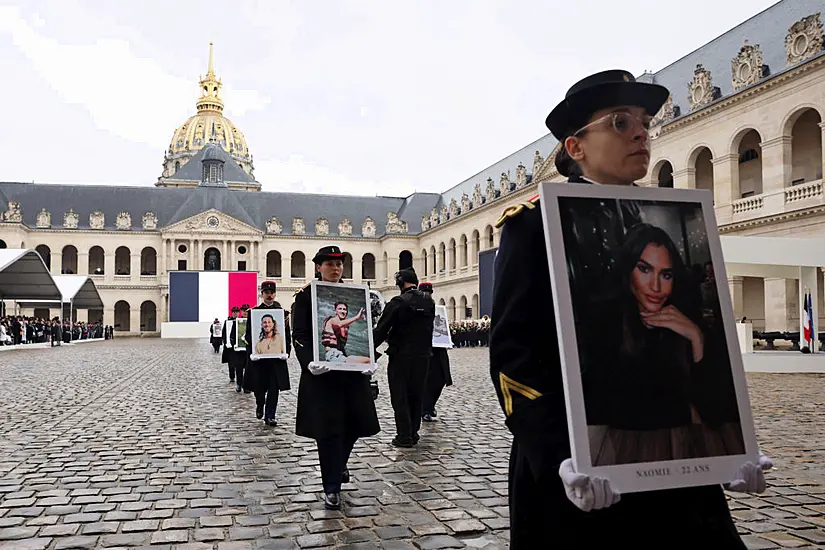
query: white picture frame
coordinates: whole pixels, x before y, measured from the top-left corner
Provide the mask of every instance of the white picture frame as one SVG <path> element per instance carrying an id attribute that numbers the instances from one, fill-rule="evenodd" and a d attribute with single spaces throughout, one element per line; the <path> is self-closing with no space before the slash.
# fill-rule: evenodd
<path id="1" fill-rule="evenodd" d="M 313 353 L 314 363 L 325 366 L 333 370 L 360 372 L 368 370 L 373 371 L 377 369 L 375 354 L 369 290 L 369 286 L 344 283 L 330 283 L 315 279 L 311 282 L 313 335 Z M 346 306 L 345 318 L 340 320 L 345 322 L 355 316 L 363 309 L 363 313 L 357 321 L 352 322 L 345 327 L 347 335 L 346 342 L 342 344 L 343 350 L 334 346 L 324 345 L 323 341 L 329 343 L 329 338 L 335 339 L 337 345 L 340 333 L 333 329 L 329 336 L 324 336 L 321 325 L 327 323 L 335 312 L 337 302 L 343 302 Z"/>
<path id="2" fill-rule="evenodd" d="M 711 193 L 706 190 L 556 183 L 540 184 L 540 204 L 549 263 L 564 388 L 572 458 L 576 470 L 587 475 L 607 478 L 618 492 L 627 493 L 692 486 L 722 484 L 735 479 L 738 469 L 748 461 L 758 465 L 758 450 L 743 363 L 739 347 L 724 261 L 716 222 Z M 641 225 L 628 237 L 628 219 L 621 217 L 624 212 L 638 212 L 642 219 L 661 219 L 663 224 L 670 223 L 662 212 L 693 212 L 690 222 L 693 229 L 689 236 L 685 230 L 687 215 L 681 215 L 676 223 L 681 224 L 683 249 L 676 251 L 680 261 L 673 263 L 673 281 L 691 281 L 678 287 L 692 291 L 700 276 L 689 268 L 697 265 L 683 257 L 691 252 L 692 243 L 702 242 L 705 257 L 709 256 L 716 279 L 703 279 L 703 285 L 713 284 L 718 302 L 708 325 L 704 316 L 698 325 L 706 336 L 712 336 L 719 345 L 714 350 L 725 349 L 727 353 L 711 356 L 701 372 L 714 373 L 724 384 L 701 386 L 695 382 L 697 369 L 684 371 L 694 384 L 687 400 L 692 412 L 698 408 L 694 403 L 712 403 L 706 398 L 718 390 L 731 415 L 739 415 L 737 419 L 713 431 L 712 435 L 690 436 L 691 452 L 681 452 L 680 457 L 663 460 L 643 460 L 662 451 L 654 446 L 641 445 L 654 432 L 625 425 L 624 431 L 616 430 L 611 413 L 603 414 L 601 400 L 590 400 L 591 414 L 600 420 L 588 426 L 588 413 L 585 399 L 580 352 L 586 357 L 600 357 L 601 339 L 593 340 L 592 334 L 600 332 L 606 342 L 617 324 L 592 316 L 594 322 L 604 324 L 595 331 L 590 330 L 580 307 L 585 290 L 595 291 L 599 286 L 579 283 L 591 281 L 589 272 L 585 277 L 573 265 L 587 265 L 571 263 L 587 254 L 585 239 L 564 228 L 572 225 L 574 219 L 592 221 L 592 216 L 575 218 L 571 212 L 580 205 L 597 203 L 617 210 L 619 223 L 625 228 L 620 249 L 624 251 L 619 257 L 625 261 L 616 269 L 619 273 L 604 281 L 620 281 L 613 287 L 619 296 L 632 295 L 637 302 L 631 307 L 617 307 L 622 319 L 636 319 L 641 325 L 655 309 L 656 302 L 645 302 L 650 295 L 641 292 L 636 272 L 654 272 L 646 262 L 634 259 L 633 243 L 648 242 L 643 251 L 644 256 L 651 241 L 642 241 L 645 228 Z M 589 389 L 601 387 L 589 381 L 598 380 L 601 372 L 609 372 L 608 379 L 626 381 L 630 378 L 615 375 L 625 363 L 614 356 L 612 360 L 587 363 Z M 623 402 L 614 387 L 604 384 L 600 395 L 628 406 L 634 401 Z M 695 361 L 695 357 L 673 353 L 678 357 L 655 363 L 662 368 L 668 368 L 680 361 Z M 674 331 L 661 327 L 662 319 L 659 315 L 659 335 L 667 334 L 668 342 L 681 342 Z M 735 428 L 721 436 L 724 443 L 721 447 L 709 444 L 727 425 Z M 603 252 L 609 241 L 606 237 L 594 237 L 591 243 L 597 243 Z M 643 386 L 635 379 L 620 386 L 634 391 Z M 688 427 L 706 429 L 707 422 L 695 423 L 699 413 L 689 421 Z M 661 305 L 674 303 L 683 294 L 674 292 Z M 689 354 L 695 353 L 695 337 L 686 344 Z M 617 340 L 625 348 L 626 333 L 621 333 Z M 578 284 L 575 305 L 571 287 Z M 647 400 L 642 399 L 640 407 L 651 406 Z M 682 343 L 664 349 L 682 349 Z M 603 410 L 622 411 L 619 406 Z M 677 271 L 679 267 L 687 265 L 688 270 Z M 588 304 L 591 312 L 596 312 L 595 306 Z M 621 273 L 630 273 L 624 280 Z M 675 273 L 684 273 L 678 280 Z M 640 418 L 645 417 L 646 411 L 642 410 Z M 561 222 L 565 211 L 565 225 Z M 630 361 L 630 368 L 638 365 Z M 656 223 L 646 222 L 651 226 L 656 227 Z M 627 289 L 623 284 L 630 280 Z M 702 365 L 701 361 L 690 366 Z M 604 418 L 611 420 L 604 425 Z M 657 268 L 656 273 L 665 273 Z M 654 307 L 645 309 L 651 303 Z"/>
<path id="3" fill-rule="evenodd" d="M 246 327 L 248 323 L 248 318 L 244 317 L 238 317 L 235 322 L 237 327 L 236 332 L 235 345 L 233 349 L 236 351 L 246 351 L 245 338 L 246 331 Z"/>
<path id="4" fill-rule="evenodd" d="M 433 332 L 432 347 L 437 348 L 441 348 L 452 349 L 454 346 L 452 341 L 448 314 L 446 305 L 435 305 L 435 316 L 433 324 Z"/>
<path id="5" fill-rule="evenodd" d="M 252 349 L 250 355 L 250 359 L 254 361 L 261 359 L 279 359 L 286 360 L 288 357 L 286 346 L 285 312 L 282 308 L 272 309 L 258 309 L 252 308 L 249 313 L 249 320 L 251 327 Z M 280 338 L 279 352 L 259 352 L 260 347 L 259 343 L 262 332 L 262 324 L 265 317 L 271 317 Z"/>
<path id="6" fill-rule="evenodd" d="M 231 342 L 230 340 L 231 332 L 234 326 L 235 319 L 227 319 L 225 322 L 225 330 L 224 339 L 223 343 L 225 348 L 232 348 Z"/>
<path id="7" fill-rule="evenodd" d="M 219 324 L 217 325 L 213 324 L 211 328 L 212 336 L 214 338 L 220 338 L 222 334 L 222 329 L 223 327 Z"/>

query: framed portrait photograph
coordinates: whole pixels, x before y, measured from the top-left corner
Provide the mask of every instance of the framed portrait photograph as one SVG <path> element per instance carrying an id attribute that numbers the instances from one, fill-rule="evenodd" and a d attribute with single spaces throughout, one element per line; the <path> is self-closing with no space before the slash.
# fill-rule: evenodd
<path id="1" fill-rule="evenodd" d="M 251 324 L 251 349 L 250 360 L 256 360 L 264 358 L 287 359 L 286 342 L 285 314 L 283 309 L 251 309 L 249 320 Z"/>
<path id="2" fill-rule="evenodd" d="M 746 461 L 758 462 L 758 448 L 711 193 L 705 190 L 556 183 L 540 185 L 541 208 L 550 267 L 573 462 L 578 472 L 607 478 L 622 493 L 730 482 Z"/>
<path id="3" fill-rule="evenodd" d="M 235 341 L 236 341 L 234 348 L 237 351 L 245 351 L 247 346 L 246 337 L 246 331 L 248 320 L 248 318 L 243 317 L 239 317 L 235 322 L 237 328 Z"/>
<path id="4" fill-rule="evenodd" d="M 313 279 L 312 284 L 313 329 L 314 335 L 314 362 L 328 367 L 334 370 L 357 371 L 373 370 L 377 368 L 373 342 L 370 293 L 368 286 L 343 283 L 329 283 Z"/>
<path id="5" fill-rule="evenodd" d="M 222 334 L 222 328 L 223 328 L 221 324 L 215 325 L 213 323 L 212 328 L 212 336 L 215 338 L 221 338 Z"/>
<path id="6" fill-rule="evenodd" d="M 445 348 L 449 349 L 453 348 L 453 343 L 451 337 L 450 328 L 448 318 L 447 307 L 444 305 L 435 305 L 435 316 L 433 324 L 433 332 L 432 347 Z"/>
<path id="7" fill-rule="evenodd" d="M 231 348 L 230 336 L 234 325 L 235 321 L 234 319 L 227 319 L 225 327 L 226 329 L 224 337 L 224 341 L 223 343 L 225 348 Z"/>

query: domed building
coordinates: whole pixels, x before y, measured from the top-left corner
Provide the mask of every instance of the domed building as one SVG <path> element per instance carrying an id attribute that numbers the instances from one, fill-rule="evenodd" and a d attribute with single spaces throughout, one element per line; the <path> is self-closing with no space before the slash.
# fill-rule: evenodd
<path id="1" fill-rule="evenodd" d="M 199 182 L 190 180 L 186 174 L 180 172 L 210 141 L 220 145 L 243 172 L 243 176 L 236 177 L 239 181 L 228 181 L 228 187 L 249 190 L 260 190 L 261 186 L 254 179 L 254 166 L 247 142 L 242 132 L 227 118 L 223 115 L 224 104 L 220 96 L 221 80 L 215 75 L 213 45 L 210 42 L 208 69 L 206 75 L 199 80 L 201 95 L 196 104 L 197 113 L 190 118 L 174 132 L 167 151 L 164 153 L 163 172 L 156 185 L 162 187 L 194 187 Z"/>

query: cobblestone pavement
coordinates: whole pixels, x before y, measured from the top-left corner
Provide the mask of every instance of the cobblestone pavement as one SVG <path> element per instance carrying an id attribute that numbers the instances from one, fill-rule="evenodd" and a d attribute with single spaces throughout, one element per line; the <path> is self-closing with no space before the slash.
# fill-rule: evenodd
<path id="1" fill-rule="evenodd" d="M 450 352 L 456 386 L 446 389 L 438 406 L 439 422 L 424 425 L 418 448 L 398 450 L 390 445 L 394 430 L 386 378 L 379 369 L 381 434 L 358 441 L 350 465 L 353 481 L 345 487 L 343 512 L 324 511 L 315 443 L 293 435 L 298 366 L 292 363 L 293 391 L 281 394 L 277 427 L 269 428 L 254 417 L 254 396 L 235 393 L 225 369 L 206 342 L 124 339 L 55 349 L 17 351 L 0 355 L 0 549 L 128 548 L 205 549 L 235 550 L 297 548 L 508 548 L 507 463 L 510 441 L 488 377 L 487 349 L 461 349 Z M 731 507 L 750 548 L 813 547 L 825 544 L 824 422 L 825 376 L 760 374 L 749 377 L 760 442 L 777 466 L 770 476 L 770 490 L 759 497 L 732 496 Z"/>

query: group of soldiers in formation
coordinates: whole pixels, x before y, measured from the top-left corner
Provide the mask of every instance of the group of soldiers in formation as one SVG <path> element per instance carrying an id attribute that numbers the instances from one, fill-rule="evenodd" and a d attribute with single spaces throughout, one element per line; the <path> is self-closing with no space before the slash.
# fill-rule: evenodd
<path id="1" fill-rule="evenodd" d="M 489 316 L 485 316 L 479 320 L 463 320 L 450 323 L 451 338 L 455 347 L 484 347 L 488 346 L 489 339 L 490 321 Z"/>
<path id="2" fill-rule="evenodd" d="M 52 320 L 22 316 L 8 316 L 0 318 L 0 345 L 19 345 L 51 342 L 52 346 L 59 345 L 64 342 L 69 343 L 76 340 L 97 339 L 113 339 L 113 327 L 98 322 L 94 323 L 60 321 L 59 317 Z"/>
<path id="3" fill-rule="evenodd" d="M 335 347 L 334 353 L 321 351 L 319 359 L 315 359 L 312 302 L 313 286 L 309 283 L 297 292 L 291 310 L 284 312 L 284 327 L 278 328 L 285 341 L 287 356 L 294 352 L 301 369 L 295 429 L 297 435 L 314 439 L 317 444 L 326 509 L 336 510 L 341 508 L 340 490 L 350 479 L 347 463 L 357 439 L 376 435 L 380 430 L 375 404 L 379 391 L 374 379 L 375 365 L 364 364 L 364 370 L 341 370 L 331 367 L 330 358 L 352 365 L 363 361 L 348 351 L 347 344 L 352 330 L 365 330 L 342 323 L 333 326 L 334 337 L 329 338 L 321 345 Z M 408 448 L 418 446 L 422 421 L 431 422 L 437 418 L 436 404 L 444 387 L 452 384 L 447 349 L 432 347 L 435 310 L 431 283 L 419 283 L 415 271 L 408 267 L 395 274 L 395 281 L 401 293 L 384 305 L 368 304 L 372 313 L 373 327 L 365 328 L 372 331 L 376 359 L 382 355 L 376 350 L 386 341 L 388 358 L 387 376 L 396 429 L 392 444 L 397 447 Z M 286 359 L 252 357 L 251 323 L 246 323 L 245 350 L 235 350 L 238 338 L 236 318 L 249 317 L 251 309 L 285 309 L 275 300 L 276 284 L 273 280 L 261 283 L 261 303 L 253 308 L 248 304 L 233 308 L 228 320 L 215 319 L 210 331 L 210 340 L 214 351 L 228 367 L 229 380 L 238 394 L 255 394 L 255 415 L 268 426 L 275 426 L 279 392 L 291 389 Z M 337 246 L 324 246 L 313 258 L 317 280 L 326 283 L 342 283 L 344 253 Z"/>

